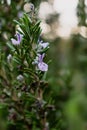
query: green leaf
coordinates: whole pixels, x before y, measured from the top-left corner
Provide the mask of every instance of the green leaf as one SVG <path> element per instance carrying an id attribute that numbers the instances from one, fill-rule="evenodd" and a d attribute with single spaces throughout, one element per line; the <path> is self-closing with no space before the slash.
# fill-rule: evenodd
<path id="1" fill-rule="evenodd" d="M 42 53 L 45 53 L 49 48 L 50 47 L 46 47 L 46 48 L 38 52 Z"/>
<path id="2" fill-rule="evenodd" d="M 29 16 L 26 16 L 28 15 L 24 13 L 24 17 L 23 18 L 28 26 L 29 23 L 32 24 L 32 21 Z"/>
<path id="3" fill-rule="evenodd" d="M 22 60 L 17 57 L 15 55 L 13 58 L 13 62 L 14 61 L 19 64 L 21 64 L 22 61 L 20 61 Z"/>
<path id="4" fill-rule="evenodd" d="M 10 43 L 8 42 L 6 43 L 9 48 L 14 51 L 15 51 L 15 47 Z"/>
<path id="5" fill-rule="evenodd" d="M 14 22 L 20 26 L 22 24 L 16 20 L 13 20 Z"/>
<path id="6" fill-rule="evenodd" d="M 47 72 L 45 72 L 42 78 L 42 80 L 45 80 L 47 75 Z"/>
<path id="7" fill-rule="evenodd" d="M 30 40 L 30 35 L 26 28 L 24 24 L 21 24 L 20 27 L 24 33 L 26 38 Z"/>

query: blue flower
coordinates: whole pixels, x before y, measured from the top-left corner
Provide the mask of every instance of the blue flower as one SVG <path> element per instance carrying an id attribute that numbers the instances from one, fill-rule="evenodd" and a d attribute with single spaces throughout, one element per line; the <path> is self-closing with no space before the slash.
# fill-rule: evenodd
<path id="1" fill-rule="evenodd" d="M 15 33 L 17 34 L 15 35 L 17 39 L 11 38 L 11 40 L 13 45 L 20 45 L 20 44 L 22 40 L 23 35 L 19 33 Z"/>

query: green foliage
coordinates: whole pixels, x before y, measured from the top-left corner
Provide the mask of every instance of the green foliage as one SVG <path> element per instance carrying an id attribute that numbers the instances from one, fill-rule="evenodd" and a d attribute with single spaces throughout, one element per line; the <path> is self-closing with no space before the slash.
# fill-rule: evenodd
<path id="1" fill-rule="evenodd" d="M 81 27 L 81 25 L 86 26 L 87 26 L 86 21 L 86 14 L 87 16 L 86 11 L 85 0 L 79 0 L 77 8 L 77 13 L 78 19 L 78 23 Z"/>
<path id="2" fill-rule="evenodd" d="M 37 59 L 39 54 L 40 58 L 48 49 L 48 47 L 43 47 L 42 49 L 42 45 L 46 44 L 44 43 L 39 44 L 39 38 L 41 34 L 40 21 L 38 21 L 30 14 L 28 14 L 24 13 L 22 17 L 21 17 L 19 21 L 15 20 L 14 21 L 16 24 L 18 28 L 17 27 L 16 33 L 17 39 L 13 39 L 12 37 L 10 42 L 9 40 L 6 44 L 10 50 L 10 54 L 6 57 L 8 58 L 4 60 L 4 54 L 2 57 L 3 59 L 1 65 L 1 71 L 0 75 L 1 79 L 1 95 L 2 103 L 0 108 L 1 110 L 1 120 L 3 117 L 3 113 L 7 119 L 6 123 L 6 127 L 5 129 L 9 130 L 14 128 L 15 126 L 15 129 L 33 129 L 31 130 L 38 129 L 36 130 L 44 129 L 49 127 L 50 126 L 45 124 L 48 123 L 49 119 L 47 116 L 50 111 L 49 110 L 53 108 L 53 104 L 51 107 L 51 102 L 44 101 L 43 94 L 45 94 L 44 90 L 48 85 L 46 81 L 45 82 L 46 76 L 46 72 L 44 72 L 43 68 L 41 69 L 36 69 L 37 66 L 38 68 L 39 61 L 41 65 L 48 66 L 42 61 L 43 59 L 42 58 L 38 60 L 37 61 L 38 64 L 33 64 L 33 61 L 34 63 L 37 56 Z M 5 113 L 4 111 L 4 104 L 7 104 Z M 37 52 L 39 45 L 41 50 L 42 51 Z M 4 119 L 3 122 L 5 122 Z"/>

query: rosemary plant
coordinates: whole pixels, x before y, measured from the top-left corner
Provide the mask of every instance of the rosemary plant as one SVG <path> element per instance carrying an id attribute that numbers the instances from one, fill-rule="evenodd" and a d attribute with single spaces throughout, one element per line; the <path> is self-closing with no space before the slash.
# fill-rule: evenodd
<path id="1" fill-rule="evenodd" d="M 34 5 L 32 4 L 26 3 L 24 6 L 24 11 L 23 15 L 18 21 L 14 20 L 16 27 L 15 34 L 7 44 L 11 51 L 9 52 L 11 52 L 7 57 L 7 63 L 5 63 L 6 69 L 8 70 L 4 73 L 6 73 L 6 77 L 1 76 L 2 80 L 1 85 L 3 88 L 1 95 L 2 103 L 1 107 L 7 112 L 6 117 L 7 117 L 6 126 L 5 128 L 9 130 L 13 129 L 18 130 L 49 130 L 49 123 L 47 118 L 49 111 L 49 110 L 53 109 L 53 106 L 48 103 L 48 102 L 44 100 L 44 91 L 48 85 L 47 81 L 46 80 L 46 74 L 48 70 L 48 65 L 44 60 L 47 55 L 46 53 L 49 48 L 49 43 L 47 42 L 43 42 L 41 39 L 41 32 L 40 21 L 36 19 Z M 27 6 L 29 7 L 27 10 Z"/>

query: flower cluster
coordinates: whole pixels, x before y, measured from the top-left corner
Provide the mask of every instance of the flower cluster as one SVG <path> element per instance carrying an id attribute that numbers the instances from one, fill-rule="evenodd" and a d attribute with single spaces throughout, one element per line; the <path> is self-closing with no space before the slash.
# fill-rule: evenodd
<path id="1" fill-rule="evenodd" d="M 36 48 L 37 53 L 36 60 L 35 58 L 33 64 L 36 64 L 36 68 L 41 71 L 46 72 L 44 71 L 48 71 L 48 65 L 47 64 L 43 62 L 43 58 L 45 57 L 45 53 L 41 53 L 44 52 L 45 49 L 49 48 L 49 43 L 48 42 L 44 43 L 43 41 L 39 41 L 39 43 Z"/>
<path id="2" fill-rule="evenodd" d="M 49 43 L 48 42 L 38 41 L 39 42 L 37 46 L 36 47 L 36 51 L 37 55 L 35 59 L 34 60 L 33 64 L 36 64 L 36 69 L 44 72 L 47 71 L 48 71 L 48 65 L 47 64 L 43 62 L 43 58 L 45 57 L 45 53 L 41 53 L 45 51 L 44 50 L 49 48 Z M 12 44 L 15 45 L 20 45 L 21 41 L 22 41 L 23 35 L 19 33 L 16 33 L 15 35 L 17 39 L 11 38 Z"/>

